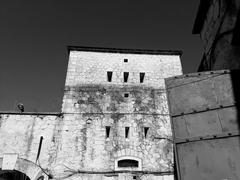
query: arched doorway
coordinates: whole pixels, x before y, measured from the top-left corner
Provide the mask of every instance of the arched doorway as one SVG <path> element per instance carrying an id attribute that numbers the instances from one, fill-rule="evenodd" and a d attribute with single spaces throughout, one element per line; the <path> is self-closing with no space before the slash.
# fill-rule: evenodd
<path id="1" fill-rule="evenodd" d="M 0 170 L 0 180 L 30 180 L 30 178 L 25 174 L 19 171 L 15 170 Z"/>
<path id="2" fill-rule="evenodd" d="M 40 167 L 31 161 L 27 160 L 28 159 L 17 158 L 16 162 L 12 163 L 14 168 L 9 167 L 9 168 L 4 167 L 3 165 L 4 159 L 0 157 L 0 180 L 48 180 L 48 176 L 44 173 Z M 9 162 L 11 163 L 9 160 L 8 162 L 6 158 L 5 163 Z"/>

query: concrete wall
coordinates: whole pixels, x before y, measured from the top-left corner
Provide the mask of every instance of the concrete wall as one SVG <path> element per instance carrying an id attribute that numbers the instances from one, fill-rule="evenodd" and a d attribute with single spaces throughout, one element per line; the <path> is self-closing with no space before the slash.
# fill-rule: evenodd
<path id="1" fill-rule="evenodd" d="M 236 24 L 237 16 L 239 8 L 240 2 L 239 0 L 211 0 L 209 8 L 202 28 L 200 34 L 203 44 L 204 51 L 204 55 L 200 66 L 199 71 L 213 70 L 230 69 L 236 69 L 240 68 L 240 47 L 232 45 L 233 32 Z"/>

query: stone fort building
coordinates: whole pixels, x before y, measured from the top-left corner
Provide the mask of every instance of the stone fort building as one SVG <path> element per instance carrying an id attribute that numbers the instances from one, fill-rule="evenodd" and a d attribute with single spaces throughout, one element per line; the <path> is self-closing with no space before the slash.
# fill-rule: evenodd
<path id="1" fill-rule="evenodd" d="M 171 138 L 171 128 L 164 78 L 182 74 L 180 59 L 181 51 L 143 50 L 139 50 L 104 48 L 74 47 L 69 47 L 69 60 L 62 106 L 62 112 L 58 113 L 2 112 L 0 118 L 0 179 L 40 180 L 55 179 L 106 180 L 128 180 L 132 179 L 165 180 L 173 179 L 173 150 Z"/>

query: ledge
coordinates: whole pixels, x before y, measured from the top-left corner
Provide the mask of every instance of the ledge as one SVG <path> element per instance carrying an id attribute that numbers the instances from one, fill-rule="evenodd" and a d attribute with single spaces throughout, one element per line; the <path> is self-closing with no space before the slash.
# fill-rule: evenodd
<path id="1" fill-rule="evenodd" d="M 62 116 L 62 113 L 58 112 L 24 112 L 20 113 L 22 112 L 10 111 L 0 111 L 0 115 L 5 115 L 3 114 L 10 115 L 41 115 L 56 116 Z"/>
<path id="2" fill-rule="evenodd" d="M 181 56 L 182 55 L 182 51 L 178 50 L 159 50 L 141 49 L 130 49 L 112 48 L 94 47 L 76 46 L 67 46 L 68 50 L 68 52 L 73 51 L 80 51 L 97 52 L 115 53 L 138 54 L 146 54 L 163 55 L 177 55 Z"/>

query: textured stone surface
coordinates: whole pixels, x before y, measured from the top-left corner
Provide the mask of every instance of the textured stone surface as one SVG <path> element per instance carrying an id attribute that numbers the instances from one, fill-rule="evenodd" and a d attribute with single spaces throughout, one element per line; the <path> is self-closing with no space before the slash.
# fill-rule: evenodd
<path id="1" fill-rule="evenodd" d="M 36 160 L 38 152 L 40 141 L 41 136 L 43 137 L 42 146 L 39 158 L 39 162 L 44 169 L 51 169 L 52 159 L 56 160 L 56 145 L 53 141 L 54 137 L 58 130 L 58 124 L 63 120 L 57 116 L 53 115 L 31 115 L 17 114 L 13 115 L 5 114 L 1 114 L 0 117 L 0 160 L 4 157 L 4 154 L 8 154 L 10 153 L 17 154 L 19 159 L 15 167 L 17 170 L 22 172 L 26 174 L 31 178 L 37 176 L 39 172 L 43 174 L 41 170 L 38 166 L 34 164 Z M 2 165 L 1 160 L 0 162 L 0 169 Z"/>
<path id="2" fill-rule="evenodd" d="M 67 75 L 62 107 L 62 117 L 46 115 L 29 115 L 19 114 L 11 115 L 7 114 L 1 115 L 0 124 L 0 158 L 6 153 L 17 153 L 20 158 L 35 162 L 37 155 L 39 145 L 40 137 L 44 137 L 39 160 L 42 168 L 52 175 L 54 179 L 115 180 L 120 179 L 124 180 L 136 178 L 146 180 L 164 179 L 165 180 L 173 179 L 173 175 L 168 175 L 172 170 L 173 161 L 172 144 L 170 141 L 156 138 L 164 138 L 171 139 L 171 131 L 166 93 L 165 89 L 164 78 L 182 74 L 180 59 L 179 55 L 126 54 L 120 53 L 92 52 L 70 51 Z M 117 167 L 117 159 L 134 159 L 141 163 L 137 169 Z M 107 71 L 113 71 L 112 82 L 107 82 Z M 123 82 L 123 72 L 129 72 L 128 82 Z M 140 84 L 140 73 L 145 73 L 144 81 Z M 127 139 L 125 136 L 125 128 L 129 126 L 129 133 Z M 110 127 L 109 137 L 106 137 L 106 126 Z M 125 170 L 136 171 L 140 171 L 133 173 L 125 172 Z M 145 136 L 144 128 L 149 128 Z M 165 171 L 165 176 L 158 176 Z M 123 61 L 128 58 L 128 62 Z"/>
<path id="3" fill-rule="evenodd" d="M 172 143 L 166 140 L 158 140 L 153 137 L 160 137 L 171 138 L 171 132 L 164 80 L 164 78 L 182 74 L 180 60 L 179 56 L 173 55 L 128 54 L 116 53 L 87 52 L 77 51 L 70 51 L 70 55 L 64 96 L 62 110 L 64 113 L 64 120 L 72 120 L 73 122 L 63 127 L 72 131 L 67 134 L 67 141 L 75 143 L 75 148 L 69 148 L 68 153 L 73 156 L 71 164 L 77 164 L 79 169 L 98 171 L 114 171 L 116 160 L 125 157 L 140 158 L 142 163 L 142 171 L 147 171 L 150 173 L 172 171 Z M 107 71 L 112 71 L 112 81 L 108 83 L 107 76 Z M 140 72 L 145 73 L 144 83 L 140 83 Z M 110 136 L 106 139 L 106 126 L 110 126 Z M 128 82 L 124 82 L 124 72 L 129 72 Z M 125 138 L 125 127 L 129 127 L 129 138 Z M 146 139 L 144 135 L 144 126 L 149 128 Z M 141 176 L 141 180 L 147 177 L 154 180 L 155 175 L 147 176 Z M 78 132 L 78 138 L 76 141 L 76 136 L 72 132 Z M 91 118 L 91 123 L 87 125 L 86 122 Z M 77 152 L 79 159 L 75 158 Z M 66 156 L 63 151 L 62 157 Z M 128 58 L 128 62 L 123 61 Z M 128 97 L 123 96 L 127 93 Z"/>

